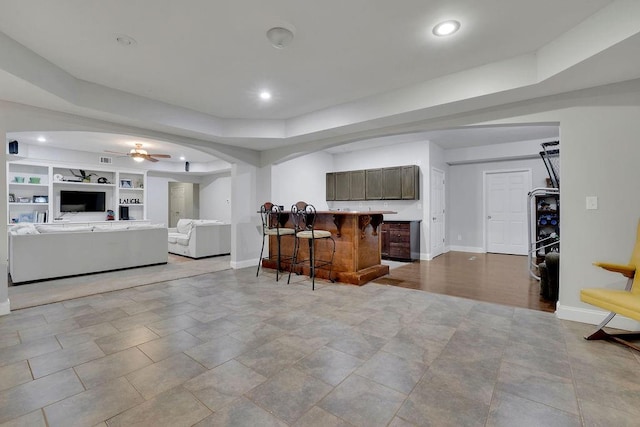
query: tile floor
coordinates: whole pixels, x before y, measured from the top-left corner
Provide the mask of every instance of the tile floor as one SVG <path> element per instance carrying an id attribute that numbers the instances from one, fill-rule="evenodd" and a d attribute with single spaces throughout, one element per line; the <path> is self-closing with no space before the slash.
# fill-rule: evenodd
<path id="1" fill-rule="evenodd" d="M 640 356 L 622 347 L 604 342 L 587 342 L 580 337 L 592 327 L 558 320 L 551 314 L 372 283 L 362 287 L 323 283 L 312 293 L 309 282 L 300 276 L 295 284 L 276 283 L 274 275 L 264 272 L 256 279 L 254 269 L 231 270 L 133 288 L 21 310 L 0 318 L 0 425 L 5 426 L 288 426 L 541 426 L 636 426 L 640 415 Z"/>

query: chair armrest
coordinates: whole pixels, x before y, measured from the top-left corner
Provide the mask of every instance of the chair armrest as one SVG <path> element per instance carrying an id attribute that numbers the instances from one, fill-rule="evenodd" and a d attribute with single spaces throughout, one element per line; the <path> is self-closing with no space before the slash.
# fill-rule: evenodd
<path id="1" fill-rule="evenodd" d="M 634 277 L 636 269 L 635 266 L 610 263 L 600 262 L 596 262 L 592 264 L 597 266 L 609 271 L 621 273 L 621 274 L 630 279 Z"/>
<path id="2" fill-rule="evenodd" d="M 177 228 L 168 228 L 168 232 L 171 233 L 177 233 Z"/>

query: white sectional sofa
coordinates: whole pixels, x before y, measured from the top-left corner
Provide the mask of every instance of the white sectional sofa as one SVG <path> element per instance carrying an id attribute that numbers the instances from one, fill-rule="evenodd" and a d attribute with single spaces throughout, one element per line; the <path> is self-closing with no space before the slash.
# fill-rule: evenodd
<path id="1" fill-rule="evenodd" d="M 217 255 L 229 254 L 231 250 L 231 225 L 217 220 L 209 220 L 179 219 L 176 228 L 168 228 L 168 252 L 193 258 L 199 258 Z"/>
<path id="2" fill-rule="evenodd" d="M 11 227 L 9 233 L 9 271 L 13 282 L 17 283 L 127 268 L 167 263 L 168 255 L 166 250 L 167 228 L 163 225 L 142 224 L 113 222 L 97 224 L 21 224 Z"/>

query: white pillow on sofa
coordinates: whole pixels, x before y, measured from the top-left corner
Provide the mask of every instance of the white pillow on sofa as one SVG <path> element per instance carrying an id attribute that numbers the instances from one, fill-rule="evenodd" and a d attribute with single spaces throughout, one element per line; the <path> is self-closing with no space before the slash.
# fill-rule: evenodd
<path id="1" fill-rule="evenodd" d="M 12 225 L 9 229 L 10 233 L 16 235 L 39 234 L 39 232 L 33 223 L 21 223 L 23 224 L 18 224 Z"/>
<path id="2" fill-rule="evenodd" d="M 190 232 L 192 227 L 193 221 L 192 219 L 179 219 L 176 228 L 177 228 L 177 232 L 183 234 L 187 234 L 187 236 Z"/>

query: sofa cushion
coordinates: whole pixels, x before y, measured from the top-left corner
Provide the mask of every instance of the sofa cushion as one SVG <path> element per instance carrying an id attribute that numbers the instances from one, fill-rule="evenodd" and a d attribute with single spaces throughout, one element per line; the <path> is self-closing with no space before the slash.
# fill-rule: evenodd
<path id="1" fill-rule="evenodd" d="M 185 236 L 183 235 L 181 236 L 176 238 L 176 243 L 184 246 L 188 246 L 189 244 L 189 236 Z"/>
<path id="2" fill-rule="evenodd" d="M 188 235 L 191 230 L 193 224 L 193 220 L 189 219 L 179 219 L 176 227 L 178 232 L 179 233 L 183 234 Z"/>
<path id="3" fill-rule="evenodd" d="M 108 231 L 121 230 L 125 230 L 129 228 L 129 224 L 109 224 L 107 225 L 94 225 L 93 227 L 93 231 Z"/>
<path id="4" fill-rule="evenodd" d="M 37 230 L 41 233 L 55 233 L 78 232 L 82 232 L 93 231 L 93 226 L 91 225 L 64 226 L 53 225 L 36 225 Z"/>
<path id="5" fill-rule="evenodd" d="M 190 236 L 185 234 L 180 233 L 176 233 L 170 232 L 172 233 L 168 233 L 168 242 L 171 243 L 178 243 L 183 245 L 188 246 Z"/>

